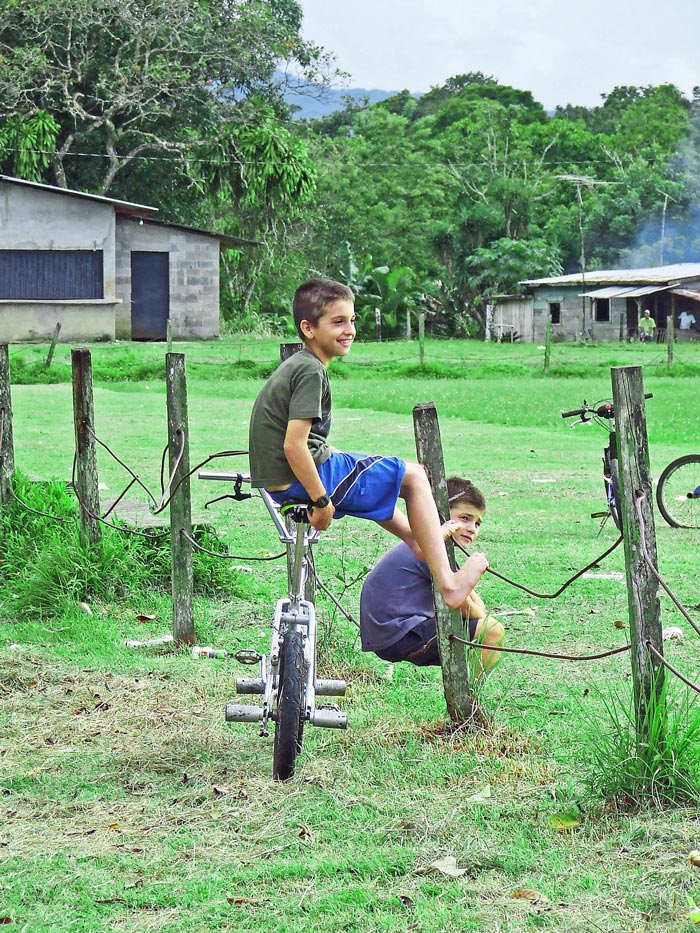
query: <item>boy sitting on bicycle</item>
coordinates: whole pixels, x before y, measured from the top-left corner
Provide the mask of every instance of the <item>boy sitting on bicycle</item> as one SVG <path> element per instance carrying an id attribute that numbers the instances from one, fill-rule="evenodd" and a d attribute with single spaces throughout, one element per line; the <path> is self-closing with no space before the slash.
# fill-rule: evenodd
<path id="1" fill-rule="evenodd" d="M 327 441 L 331 417 L 331 397 L 327 368 L 333 358 L 347 355 L 355 336 L 354 295 L 347 286 L 330 280 L 311 279 L 296 290 L 292 315 L 305 348 L 280 364 L 259 393 L 251 414 L 249 438 L 251 485 L 265 488 L 276 501 L 297 500 L 310 502 L 309 521 L 318 531 L 328 529 L 332 519 L 348 515 L 373 520 L 408 544 L 411 549 L 424 555 L 439 592 L 450 609 L 460 607 L 487 566 L 484 555 L 474 555 L 455 573 L 448 561 L 439 517 L 426 474 L 420 465 L 392 457 L 344 453 L 331 448 Z M 398 497 L 405 500 L 408 518 L 397 507 Z"/>
<path id="2" fill-rule="evenodd" d="M 372 651 L 384 660 L 396 662 L 405 660 L 419 666 L 440 665 L 435 614 L 429 567 L 405 544 L 401 542 L 379 560 L 364 581 L 360 602 L 360 628 L 363 651 Z M 442 525 L 445 538 L 452 536 L 465 547 L 472 543 L 478 535 L 486 506 L 483 494 L 468 480 L 452 477 L 447 480 L 451 519 Z M 499 658 L 499 652 L 488 649 L 502 644 L 504 636 L 503 624 L 488 616 L 482 598 L 472 589 L 459 608 L 469 627 L 469 640 L 482 643 L 477 676 L 491 669 Z"/>

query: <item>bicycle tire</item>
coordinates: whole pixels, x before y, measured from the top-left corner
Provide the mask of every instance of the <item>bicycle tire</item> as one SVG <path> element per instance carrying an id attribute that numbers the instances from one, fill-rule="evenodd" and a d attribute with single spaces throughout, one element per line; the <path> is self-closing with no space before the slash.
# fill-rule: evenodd
<path id="1" fill-rule="evenodd" d="M 294 776 L 296 759 L 301 749 L 305 711 L 303 704 L 304 684 L 304 646 L 301 631 L 287 631 L 280 648 L 280 666 L 273 753 L 273 779 L 277 781 L 287 781 Z"/>
<path id="2" fill-rule="evenodd" d="M 610 456 L 609 448 L 606 448 L 604 454 L 604 479 L 607 505 L 609 512 L 618 531 L 622 531 L 621 506 L 618 461 Z"/>
<path id="3" fill-rule="evenodd" d="M 657 505 L 662 516 L 671 527 L 692 528 L 700 528 L 700 454 L 690 454 L 678 458 L 667 465 L 659 479 L 656 492 Z"/>

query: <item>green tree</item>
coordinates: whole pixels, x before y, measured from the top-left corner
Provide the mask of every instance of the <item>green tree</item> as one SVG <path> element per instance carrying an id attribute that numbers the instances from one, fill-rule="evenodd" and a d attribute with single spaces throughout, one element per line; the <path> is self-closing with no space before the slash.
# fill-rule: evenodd
<path id="1" fill-rule="evenodd" d="M 300 40 L 301 10 L 296 0 L 163 0 L 157 3 L 142 3 L 137 0 L 83 0 L 67 3 L 62 0 L 5 0 L 0 28 L 0 124 L 31 118 L 40 111 L 47 111 L 60 127 L 51 162 L 52 179 L 60 186 L 72 185 L 107 193 L 119 175 L 139 157 L 165 157 L 161 167 L 190 179 L 192 159 L 236 125 L 256 119 L 250 104 L 251 95 L 279 99 L 273 72 L 280 62 L 294 61 L 313 78 L 322 56 L 319 49 Z"/>

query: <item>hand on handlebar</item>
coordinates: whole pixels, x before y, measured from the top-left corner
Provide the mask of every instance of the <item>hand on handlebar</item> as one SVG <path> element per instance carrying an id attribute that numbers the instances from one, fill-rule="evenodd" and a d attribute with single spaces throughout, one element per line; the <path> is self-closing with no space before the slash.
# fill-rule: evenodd
<path id="1" fill-rule="evenodd" d="M 308 508 L 309 521 L 310 525 L 319 531 L 325 530 L 330 526 L 335 510 L 333 503 L 329 500 L 329 504 L 323 509 L 311 507 Z"/>

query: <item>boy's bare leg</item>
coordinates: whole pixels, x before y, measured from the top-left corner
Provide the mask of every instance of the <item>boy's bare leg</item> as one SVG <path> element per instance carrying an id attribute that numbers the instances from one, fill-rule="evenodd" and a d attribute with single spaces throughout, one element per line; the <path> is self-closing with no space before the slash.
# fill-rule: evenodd
<path id="1" fill-rule="evenodd" d="M 414 463 L 408 463 L 401 487 L 400 494 L 406 504 L 410 529 L 427 562 L 436 585 L 445 603 L 452 609 L 458 608 L 477 583 L 483 573 L 484 569 L 474 555 L 455 573 L 451 568 L 447 557 L 439 516 L 427 477 L 422 467 Z"/>
<path id="2" fill-rule="evenodd" d="M 406 543 L 415 552 L 417 548 L 416 540 L 406 516 L 396 507 L 394 513 L 391 519 L 384 521 L 378 521 L 377 524 Z"/>
<path id="3" fill-rule="evenodd" d="M 479 619 L 473 640 L 481 643 L 479 666 L 476 677 L 479 677 L 490 670 L 500 659 L 500 651 L 488 650 L 493 646 L 499 646 L 504 642 L 505 632 L 503 624 L 492 617 Z"/>

